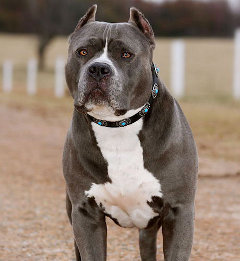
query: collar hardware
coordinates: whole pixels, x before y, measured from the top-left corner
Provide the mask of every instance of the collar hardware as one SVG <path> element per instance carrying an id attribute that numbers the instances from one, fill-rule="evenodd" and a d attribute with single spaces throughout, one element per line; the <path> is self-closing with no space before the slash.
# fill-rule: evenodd
<path id="1" fill-rule="evenodd" d="M 159 91 L 158 88 L 158 84 L 156 83 L 154 83 L 152 90 L 152 94 L 153 98 L 157 98 L 156 97 Z"/>
<path id="2" fill-rule="evenodd" d="M 147 114 L 149 110 L 151 105 L 150 104 L 148 101 L 143 107 L 139 113 L 139 115 L 143 117 L 143 116 Z"/>

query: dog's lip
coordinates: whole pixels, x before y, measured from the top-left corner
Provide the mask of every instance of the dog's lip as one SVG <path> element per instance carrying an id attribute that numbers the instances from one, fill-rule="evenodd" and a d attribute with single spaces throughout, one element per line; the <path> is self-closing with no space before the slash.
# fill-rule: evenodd
<path id="1" fill-rule="evenodd" d="M 85 105 L 74 104 L 74 106 L 76 109 L 78 111 L 85 114 L 90 111 L 85 107 Z"/>
<path id="2" fill-rule="evenodd" d="M 94 98 L 99 98 L 103 99 L 101 98 L 107 99 L 107 93 L 99 86 L 94 87 L 96 88 L 91 88 L 86 94 L 86 102 L 90 97 L 91 95 Z"/>

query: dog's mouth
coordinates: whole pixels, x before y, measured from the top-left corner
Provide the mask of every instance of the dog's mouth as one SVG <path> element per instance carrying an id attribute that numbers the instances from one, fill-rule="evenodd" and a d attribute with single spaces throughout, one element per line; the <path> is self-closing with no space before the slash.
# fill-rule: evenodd
<path id="1" fill-rule="evenodd" d="M 85 114 L 89 113 L 93 113 L 99 116 L 108 116 L 112 115 L 119 116 L 125 115 L 128 110 L 124 108 L 124 109 L 114 107 L 115 103 L 110 100 L 106 95 L 106 94 L 99 89 L 94 89 L 96 90 L 91 91 L 86 98 L 84 103 L 83 104 L 75 103 L 74 105 L 77 110 L 78 111 Z M 106 115 L 105 114 L 107 111 Z"/>
<path id="2" fill-rule="evenodd" d="M 116 91 L 112 90 L 111 86 L 111 82 L 106 81 L 108 80 L 104 80 L 97 82 L 89 79 L 87 85 L 83 91 L 79 93 L 78 100 L 74 102 L 76 103 L 74 105 L 76 109 L 80 112 L 85 113 L 95 113 L 95 112 L 100 115 L 104 110 L 110 112 L 111 115 L 120 116 L 125 114 L 128 110 L 125 108 L 121 108 L 124 107 L 119 105 L 122 104 L 118 101 L 119 97 L 117 99 L 116 95 Z"/>
<path id="3" fill-rule="evenodd" d="M 102 102 L 103 101 L 107 101 L 108 99 L 106 92 L 102 90 L 103 89 L 98 86 L 97 87 L 91 90 L 90 91 L 86 96 L 86 102 L 88 102 L 89 101 L 97 104 Z"/>

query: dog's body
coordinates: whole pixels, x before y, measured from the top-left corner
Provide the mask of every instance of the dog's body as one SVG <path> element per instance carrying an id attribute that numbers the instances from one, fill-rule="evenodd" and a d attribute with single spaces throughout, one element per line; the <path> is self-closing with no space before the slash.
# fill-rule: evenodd
<path id="1" fill-rule="evenodd" d="M 163 85 L 159 83 L 159 92 L 148 113 L 137 121 L 123 128 L 109 128 L 90 121 L 86 113 L 94 117 L 109 121 L 119 121 L 133 115 L 140 110 L 151 94 L 152 81 L 151 64 L 154 45 L 154 38 L 150 25 L 140 12 L 135 9 L 131 9 L 131 15 L 129 23 L 111 24 L 95 22 L 96 7 L 94 5 L 80 21 L 70 39 L 69 57 L 66 69 L 67 82 L 77 108 L 74 112 L 71 126 L 68 132 L 63 155 L 63 166 L 67 187 L 67 211 L 73 227 L 77 260 L 90 261 L 106 261 L 106 228 L 105 217 L 108 216 L 122 227 L 136 227 L 140 229 L 140 253 L 143 261 L 156 261 L 156 237 L 158 229 L 162 226 L 163 230 L 164 254 L 167 261 L 187 261 L 190 255 L 193 235 L 194 201 L 196 186 L 197 162 L 197 155 L 194 141 L 188 124 L 178 104 L 171 96 Z"/>

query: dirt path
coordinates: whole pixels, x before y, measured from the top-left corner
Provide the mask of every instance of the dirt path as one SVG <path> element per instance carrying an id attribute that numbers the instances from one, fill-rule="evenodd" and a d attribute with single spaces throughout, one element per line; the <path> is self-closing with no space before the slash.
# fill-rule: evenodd
<path id="1" fill-rule="evenodd" d="M 61 170 L 61 157 L 63 143 L 71 115 L 56 113 L 45 113 L 23 109 L 19 110 L 0 105 L 0 226 L 0 261 L 30 260 L 34 261 L 55 260 L 62 261 L 73 260 L 72 233 L 65 213 L 64 190 L 64 183 Z M 240 176 L 232 176 L 230 177 L 208 177 L 200 178 L 199 183 L 196 204 L 196 219 L 195 240 L 191 260 L 196 261 L 216 260 L 233 261 L 240 261 Z M 108 260 L 114 261 L 121 260 L 139 260 L 137 231 L 133 229 L 121 229 L 109 221 L 108 240 Z M 163 260 L 161 252 L 162 252 L 161 234 L 159 232 L 158 249 L 158 260 Z"/>

